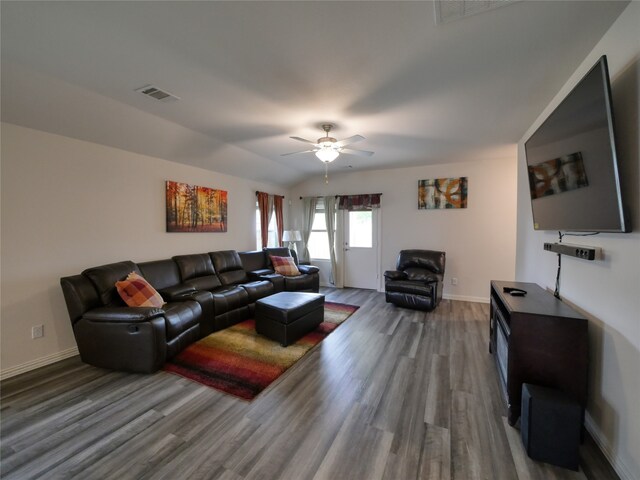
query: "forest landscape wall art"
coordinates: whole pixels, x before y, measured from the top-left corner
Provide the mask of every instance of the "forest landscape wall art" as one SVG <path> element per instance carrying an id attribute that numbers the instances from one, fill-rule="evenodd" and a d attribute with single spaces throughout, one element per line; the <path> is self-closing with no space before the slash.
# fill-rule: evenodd
<path id="1" fill-rule="evenodd" d="M 467 208 L 467 177 L 459 177 L 457 178 L 441 178 L 435 179 L 419 180 L 418 187 L 418 209 L 454 209 Z"/>
<path id="2" fill-rule="evenodd" d="M 166 232 L 227 232 L 227 191 L 215 189 L 171 181 L 166 181 Z"/>

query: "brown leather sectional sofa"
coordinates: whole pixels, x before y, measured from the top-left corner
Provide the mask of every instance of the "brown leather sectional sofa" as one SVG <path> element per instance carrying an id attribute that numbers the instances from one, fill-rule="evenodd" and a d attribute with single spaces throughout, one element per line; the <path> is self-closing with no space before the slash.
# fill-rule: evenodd
<path id="1" fill-rule="evenodd" d="M 281 291 L 319 291 L 319 275 L 317 266 L 297 265 L 302 274 L 292 277 L 284 277 L 274 272 L 268 255 L 291 256 L 298 262 L 294 251 L 284 248 L 239 253 L 233 250 L 178 256 L 169 259 L 139 263 L 126 261 L 90 268 L 77 275 L 61 278 L 61 284 L 80 355 L 84 362 L 98 367 L 135 372 L 153 372 L 190 344 L 209 334 L 250 318 L 253 314 L 256 300 Z M 115 283 L 126 278 L 131 271 L 140 274 L 159 292 L 167 303 L 160 308 L 148 307 L 128 307 L 117 293 Z"/>

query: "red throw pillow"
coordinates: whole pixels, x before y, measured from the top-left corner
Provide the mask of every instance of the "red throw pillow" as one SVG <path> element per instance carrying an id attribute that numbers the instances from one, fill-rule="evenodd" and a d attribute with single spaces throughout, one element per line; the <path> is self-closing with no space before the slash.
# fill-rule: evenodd
<path id="1" fill-rule="evenodd" d="M 124 281 L 117 281 L 115 285 L 120 296 L 127 305 L 131 307 L 161 307 L 165 303 L 161 295 L 142 277 L 135 272 L 131 272 Z"/>
<path id="2" fill-rule="evenodd" d="M 291 257 L 286 257 L 270 256 L 271 261 L 273 265 L 275 272 L 284 276 L 293 276 L 300 275 L 300 272 L 297 267 L 293 258 Z"/>

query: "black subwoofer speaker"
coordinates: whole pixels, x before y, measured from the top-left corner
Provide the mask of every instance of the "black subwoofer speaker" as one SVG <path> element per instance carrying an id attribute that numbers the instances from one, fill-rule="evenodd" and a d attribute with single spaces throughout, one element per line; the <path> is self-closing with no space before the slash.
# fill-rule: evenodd
<path id="1" fill-rule="evenodd" d="M 556 390 L 529 384 L 523 384 L 522 391 L 521 430 L 521 436 L 524 447 L 530 458 L 577 471 L 579 467 L 579 451 L 582 417 L 582 410 L 580 405 L 561 392 Z"/>

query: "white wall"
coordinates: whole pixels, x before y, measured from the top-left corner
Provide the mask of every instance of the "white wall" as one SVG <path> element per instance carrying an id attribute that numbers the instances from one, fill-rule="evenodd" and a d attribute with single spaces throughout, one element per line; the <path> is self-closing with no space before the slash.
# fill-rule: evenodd
<path id="1" fill-rule="evenodd" d="M 557 257 L 543 250 L 543 242 L 557 242 L 557 232 L 537 232 L 533 230 L 526 174 L 523 143 L 558 104 L 601 55 L 607 54 L 612 84 L 612 93 L 624 197 L 628 206 L 634 233 L 624 234 L 602 234 L 591 237 L 565 237 L 564 242 L 602 247 L 605 259 L 591 262 L 564 256 L 562 262 L 561 295 L 589 317 L 590 351 L 589 399 L 587 410 L 587 425 L 623 479 L 640 479 L 640 242 L 639 159 L 640 143 L 638 121 L 640 106 L 640 36 L 637 29 L 640 24 L 640 3 L 632 2 L 519 142 L 517 264 L 516 275 L 519 280 L 534 282 L 544 287 L 554 289 Z"/>
<path id="2" fill-rule="evenodd" d="M 320 196 L 342 194 L 382 193 L 380 219 L 382 231 L 381 272 L 394 268 L 399 250 L 413 248 L 439 250 L 447 252 L 444 295 L 449 298 L 488 301 L 490 279 L 512 280 L 515 274 L 516 198 L 516 149 L 512 158 L 482 161 L 339 174 L 330 171 L 328 186 L 320 176 L 292 187 L 291 223 L 300 222 L 302 203 L 299 196 Z M 423 179 L 468 176 L 468 209 L 418 210 L 418 181 Z M 459 281 L 457 287 L 450 284 L 451 277 L 457 277 Z"/>
<path id="3" fill-rule="evenodd" d="M 167 258 L 179 254 L 199 253 L 225 249 L 255 250 L 255 190 L 288 195 L 284 189 L 142 155 L 3 123 L 2 127 L 1 240 L 1 369 L 3 376 L 11 375 L 75 353 L 75 343 L 59 282 L 60 277 L 79 273 L 86 268 L 122 260 L 145 261 Z M 228 233 L 165 233 L 165 180 L 179 181 L 228 191 Z M 44 324 L 45 337 L 31 340 L 31 326 Z"/>

